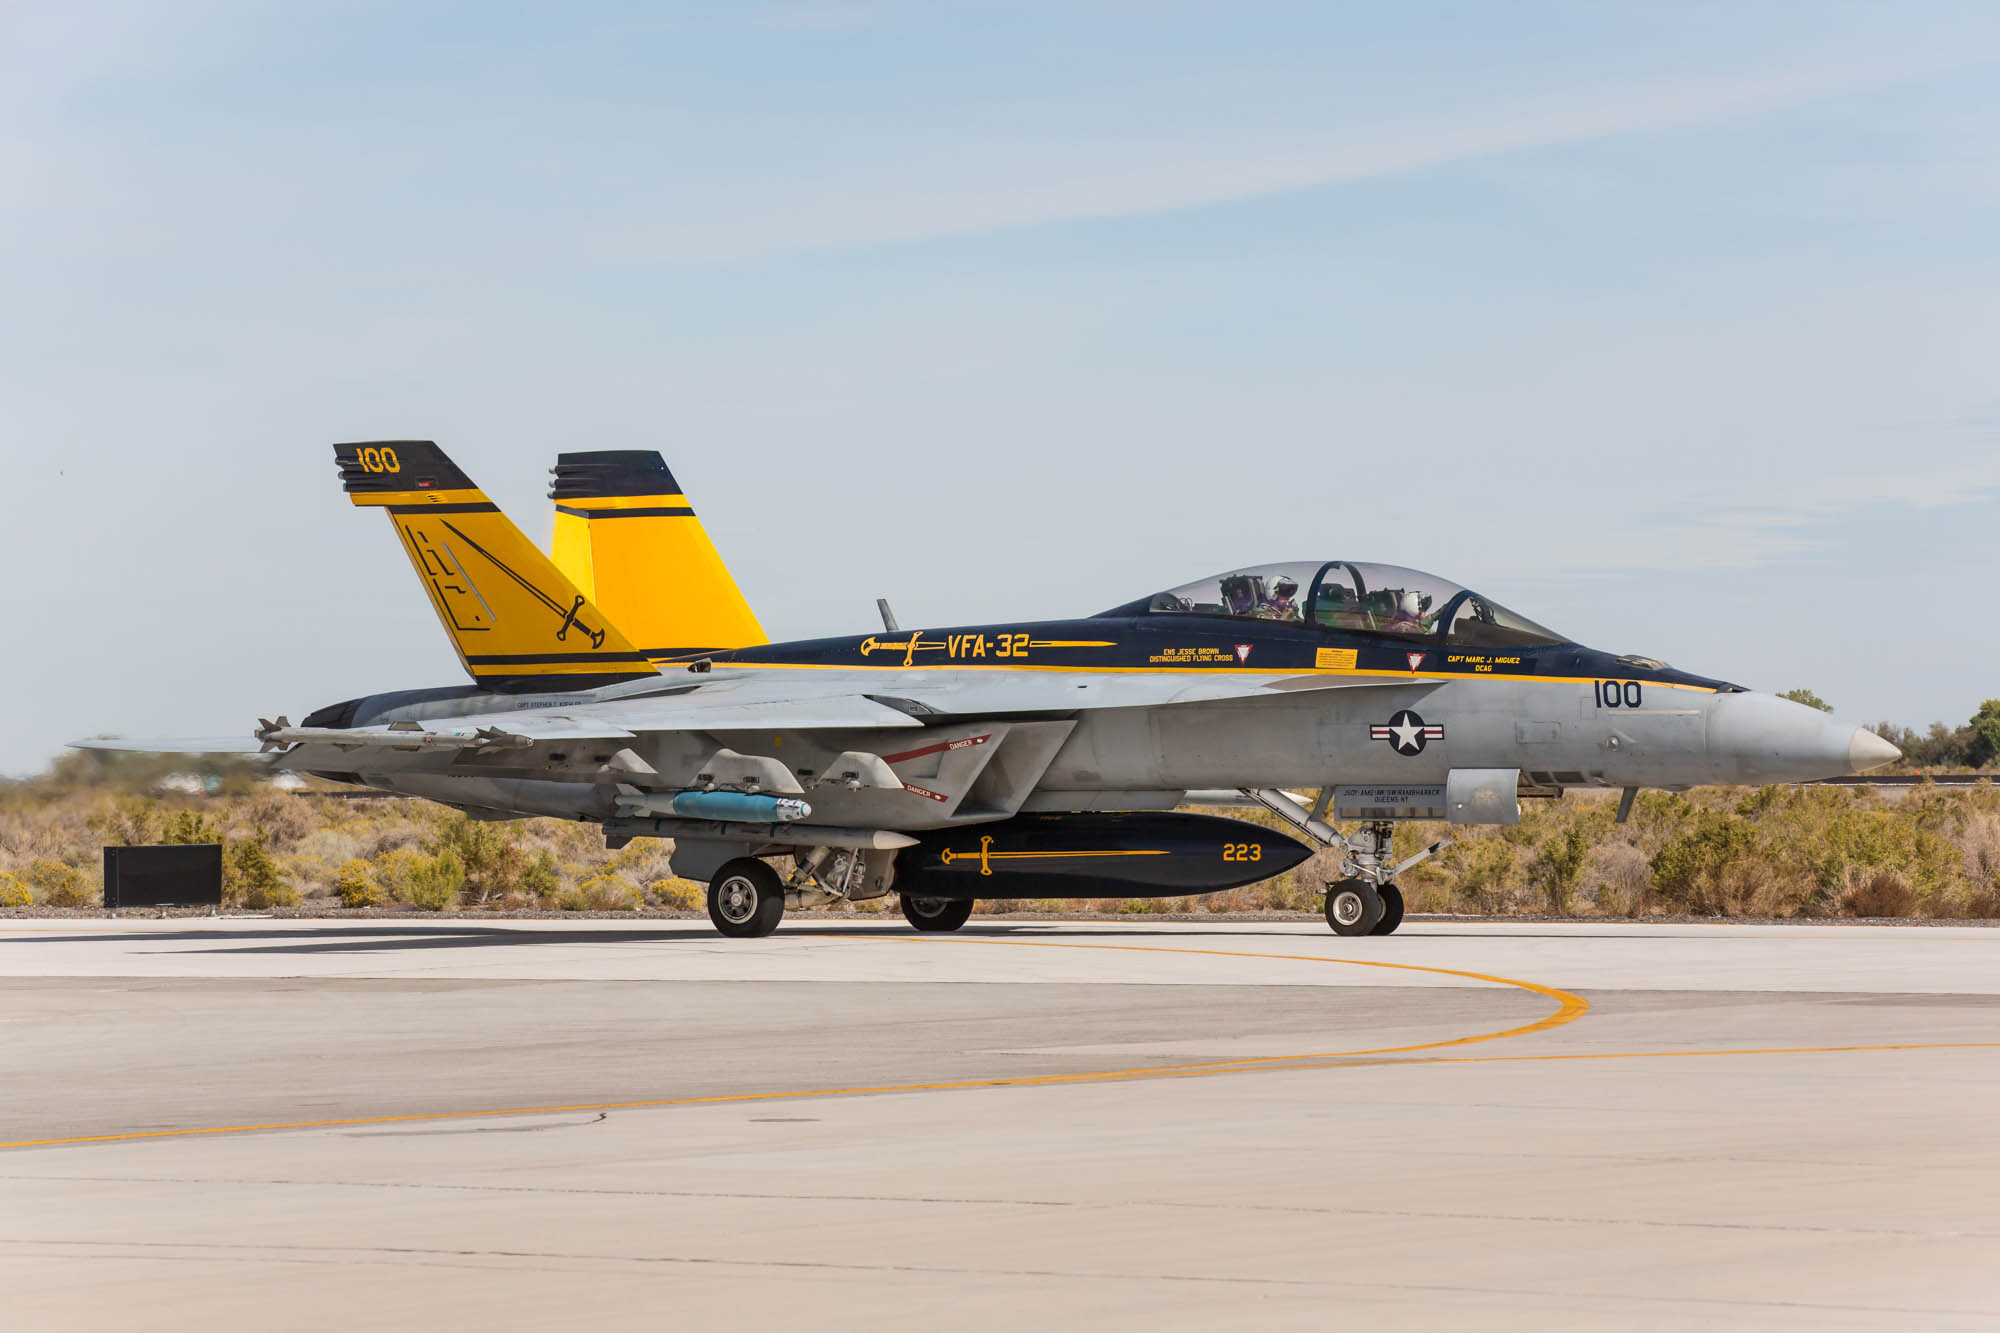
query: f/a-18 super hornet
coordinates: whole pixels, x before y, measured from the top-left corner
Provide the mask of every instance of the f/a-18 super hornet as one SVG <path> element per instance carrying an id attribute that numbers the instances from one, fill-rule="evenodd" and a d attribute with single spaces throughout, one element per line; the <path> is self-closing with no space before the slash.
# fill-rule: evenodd
<path id="1" fill-rule="evenodd" d="M 609 843 L 670 837 L 674 873 L 706 884 L 710 919 L 727 936 L 772 932 L 786 908 L 895 895 L 918 930 L 956 930 L 981 898 L 1183 896 L 1259 881 L 1302 863 L 1315 843 L 1338 853 L 1341 878 L 1326 887 L 1326 920 L 1341 935 L 1392 932 L 1403 914 L 1394 878 L 1445 844 L 1397 861 L 1391 850 L 1395 820 L 1513 824 L 1522 800 L 1582 788 L 1621 789 L 1620 819 L 1639 789 L 1802 781 L 1862 772 L 1899 757 L 1886 741 L 1802 705 L 1646 659 L 1591 650 L 1467 588 L 1411 569 L 1330 558 L 1256 566 L 1193 581 L 1077 619 L 903 630 L 770 644 L 698 527 L 616 527 L 693 516 L 664 469 L 635 481 L 629 456 L 587 455 L 557 479 L 559 569 L 433 443 L 405 441 L 335 446 L 350 501 L 387 513 L 472 683 L 369 695 L 258 725 L 253 740 L 281 768 L 444 803 L 481 818 L 561 817 L 600 824 Z M 1221 789 L 1268 808 L 1306 842 L 1249 822 L 1177 811 L 1190 793 Z M 691 606 L 675 616 L 676 562 L 690 568 Z M 167 750 L 230 746 L 110 741 L 84 744 Z M 613 598 L 625 625 L 581 589 L 575 574 Z"/>

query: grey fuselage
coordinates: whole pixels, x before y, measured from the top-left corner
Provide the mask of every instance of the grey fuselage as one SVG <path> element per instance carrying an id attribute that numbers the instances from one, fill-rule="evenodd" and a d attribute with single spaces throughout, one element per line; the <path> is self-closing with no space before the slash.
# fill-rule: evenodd
<path id="1" fill-rule="evenodd" d="M 1843 775 L 1891 761 L 1897 753 L 1874 735 L 1782 698 L 1570 643 L 1493 647 L 1374 636 L 1237 618 L 1107 613 L 1095 618 L 773 644 L 660 667 L 663 675 L 583 691 L 534 693 L 447 689 L 369 696 L 317 711 L 306 724 L 338 728 L 414 722 L 429 726 L 532 711 L 584 718 L 663 700 L 688 718 L 654 731 L 635 724 L 623 767 L 599 753 L 351 755 L 303 745 L 286 765 L 444 802 L 493 817 L 541 815 L 609 822 L 646 794 L 710 785 L 719 753 L 797 776 L 821 827 L 912 830 L 996 820 L 1021 812 L 1168 808 L 1196 789 L 1444 783 L 1452 770 L 1519 770 L 1522 788 L 1550 793 L 1576 787 L 1681 789 L 1706 784 L 1795 782 Z M 897 711 L 898 727 L 756 724 L 761 708 L 798 718 L 801 699 L 861 698 Z M 887 760 L 895 784 L 829 780 L 853 755 Z"/>

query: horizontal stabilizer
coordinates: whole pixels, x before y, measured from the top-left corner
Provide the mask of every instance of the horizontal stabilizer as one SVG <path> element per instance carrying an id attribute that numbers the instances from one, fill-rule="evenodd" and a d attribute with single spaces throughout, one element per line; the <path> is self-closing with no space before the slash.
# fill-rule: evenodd
<path id="1" fill-rule="evenodd" d="M 74 740 L 67 743 L 68 748 L 105 751 L 138 753 L 204 755 L 258 755 L 264 748 L 257 739 L 246 736 L 233 737 L 134 738 L 102 737 Z"/>

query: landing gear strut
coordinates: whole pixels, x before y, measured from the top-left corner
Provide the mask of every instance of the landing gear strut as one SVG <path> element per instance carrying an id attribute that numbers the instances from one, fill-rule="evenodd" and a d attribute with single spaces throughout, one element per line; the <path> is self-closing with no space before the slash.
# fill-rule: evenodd
<path id="1" fill-rule="evenodd" d="M 1329 926 L 1339 935 L 1392 934 L 1403 921 L 1404 903 L 1394 878 L 1444 849 L 1453 841 L 1446 837 L 1393 865 L 1393 822 L 1372 819 L 1351 835 L 1344 835 L 1321 820 L 1333 792 L 1324 789 L 1311 811 L 1280 789 L 1244 789 L 1242 793 L 1276 814 L 1325 848 L 1341 851 L 1340 880 L 1327 884 L 1325 912 Z"/>

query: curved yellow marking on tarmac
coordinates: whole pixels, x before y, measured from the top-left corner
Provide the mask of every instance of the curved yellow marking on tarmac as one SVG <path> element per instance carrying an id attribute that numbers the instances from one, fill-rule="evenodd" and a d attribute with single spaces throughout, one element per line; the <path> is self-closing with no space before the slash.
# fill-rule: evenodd
<path id="1" fill-rule="evenodd" d="M 850 938 L 897 942 L 947 943 L 1014 947 L 1126 951 L 1330 963 L 1443 975 L 1514 987 L 1558 1001 L 1557 1011 L 1533 1023 L 1494 1032 L 1395 1047 L 1263 1057 L 1112 1072 L 1101 1076 L 1071 1076 L 1104 1078 L 1229 1069 L 1288 1061 L 1341 1059 L 1359 1056 L 1395 1054 L 1477 1043 L 1524 1035 L 1568 1024 L 1589 1010 L 1588 1002 L 1571 993 L 1532 982 L 1463 970 L 1419 965 L 1316 955 L 1274 954 L 1163 946 L 1100 944 L 1064 941 L 993 940 L 974 937 L 951 937 L 927 940 L 922 936 L 858 934 Z"/>
<path id="2" fill-rule="evenodd" d="M 1225 1074 L 1361 1067 L 1590 1061 L 2000 1048 L 2000 1041 L 1878 1044 L 1836 1046 L 1458 1056 L 1419 1056 L 1407 1059 L 1363 1058 L 1410 1054 L 1525 1035 L 1570 1023 L 1588 1010 L 1588 1002 L 1568 992 L 1531 982 L 1461 970 L 1375 960 L 1154 946 L 1097 944 L 1074 941 L 1027 941 L 968 938 L 941 940 L 918 936 L 859 934 L 827 937 L 878 941 L 1149 952 L 1342 964 L 1444 975 L 1514 987 L 1557 1000 L 1558 1010 L 1537 1022 L 1493 1032 L 1395 1047 L 1048 1075 L 1027 1075 L 940 1082 L 750 1093 L 551 1106 L 499 1108 L 180 1129 L 0 1142 L 0 1150 L 318 1128 L 338 1128 L 445 1120 L 779 1101 L 834 1097 L 1208 1076 Z"/>
<path id="3" fill-rule="evenodd" d="M 1011 1076 L 946 1082 L 736 1094 L 549 1107 L 490 1109 L 152 1131 L 0 1142 L 1 1149 L 171 1138 L 265 1131 L 358 1126 L 447 1119 L 599 1111 L 895 1093 L 1183 1077 L 1246 1071 L 1261 1068 L 1311 1068 L 1325 1065 L 1300 1064 L 1423 1051 L 1525 1035 L 1572 1022 L 1588 1010 L 1588 1002 L 1571 993 L 1532 982 L 1449 968 L 1323 956 L 1077 942 L 1004 940 L 854 933 L 820 937 L 880 942 L 1123 951 L 1341 964 L 1443 975 L 1513 987 L 1557 1000 L 1558 1010 L 1536 1022 L 1493 1032 L 1394 1047 L 1243 1058 L 1232 1060 L 1064 1074 Z"/>

